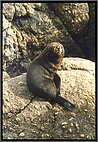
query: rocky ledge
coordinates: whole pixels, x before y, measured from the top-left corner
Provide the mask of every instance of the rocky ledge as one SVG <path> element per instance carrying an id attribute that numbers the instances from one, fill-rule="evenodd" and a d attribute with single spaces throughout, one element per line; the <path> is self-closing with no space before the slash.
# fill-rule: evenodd
<path id="1" fill-rule="evenodd" d="M 31 94 L 28 89 L 27 87 L 26 80 L 26 72 L 21 75 L 13 78 L 10 78 L 5 72 L 3 75 L 4 79 L 3 80 L 3 139 L 23 139 L 54 140 L 52 139 L 59 140 L 70 140 L 74 139 L 79 140 L 93 140 L 96 138 L 95 127 L 95 63 L 91 61 L 80 58 L 64 58 L 61 68 L 58 71 L 58 73 L 62 79 L 62 86 L 61 95 L 74 103 L 76 107 L 75 108 L 72 112 L 64 110 L 65 109 L 57 104 L 52 105 L 48 102 L 40 98 L 35 97 L 33 96 L 37 94 Z"/>

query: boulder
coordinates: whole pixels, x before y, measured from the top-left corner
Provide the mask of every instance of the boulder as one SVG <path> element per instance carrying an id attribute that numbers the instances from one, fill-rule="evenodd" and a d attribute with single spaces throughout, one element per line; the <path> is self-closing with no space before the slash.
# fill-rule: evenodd
<path id="1" fill-rule="evenodd" d="M 3 70 L 3 81 L 9 80 L 10 78 L 10 77 L 7 72 L 4 72 Z"/>
<path id="2" fill-rule="evenodd" d="M 26 72 L 30 61 L 40 54 L 47 44 L 54 41 L 59 42 L 64 45 L 65 51 L 65 56 L 68 57 L 78 57 L 90 59 L 90 60 L 95 61 L 95 14 L 96 16 L 95 7 L 95 3 L 41 3 L 3 3 L 3 13 L 2 11 L 3 22 L 2 31 L 3 31 L 2 35 L 3 41 L 2 39 L 3 45 L 3 70 L 8 73 L 10 77 L 14 77 L 20 75 L 25 72 Z"/>
<path id="3" fill-rule="evenodd" d="M 28 63 L 41 53 L 41 51 L 45 48 L 48 43 L 56 41 L 60 42 L 64 47 L 66 51 L 65 54 L 67 56 L 85 57 L 85 56 L 81 49 L 79 45 L 75 42 L 74 41 L 66 27 L 64 25 L 60 17 L 56 16 L 54 11 L 50 9 L 49 5 L 45 3 L 14 3 L 16 4 L 10 3 L 4 3 L 3 6 L 3 56 L 4 61 L 3 68 L 10 76 L 10 77 L 14 77 L 23 73 L 26 72 L 26 71 L 28 67 Z"/>
<path id="4" fill-rule="evenodd" d="M 6 18 L 7 19 L 9 20 L 7 21 L 12 21 L 14 17 L 15 11 L 14 3 L 3 3 L 3 13 Z"/>
<path id="5" fill-rule="evenodd" d="M 57 12 L 57 14 L 66 26 L 68 29 L 68 31 L 72 33 L 77 35 L 78 34 L 79 36 L 80 31 L 83 30 L 83 29 L 88 22 L 89 18 L 89 13 L 88 15 L 89 9 L 88 4 L 86 3 L 51 3 L 51 4 L 53 7 L 55 11 L 56 14 Z"/>
<path id="6" fill-rule="evenodd" d="M 41 98 L 36 97 L 36 94 L 33 94 L 29 92 L 26 82 L 26 73 L 23 74 L 19 76 L 12 78 L 7 78 L 3 83 L 3 135 L 3 139 L 9 139 L 13 140 L 17 139 L 22 140 L 24 139 L 29 140 L 70 140 L 68 139 L 73 140 L 73 139 L 78 140 L 96 140 L 95 113 L 95 63 L 91 61 L 79 58 L 64 58 L 61 68 L 58 71 L 59 76 L 62 78 L 62 84 L 61 95 L 72 102 L 75 103 L 75 108 L 72 112 L 70 111 L 65 110 L 63 107 L 56 103 L 54 104 L 53 105 Z"/>
<path id="7" fill-rule="evenodd" d="M 79 45 L 82 51 L 85 55 L 87 59 L 89 59 L 93 61 L 95 61 L 95 30 L 96 10 L 96 4 L 94 3 L 50 3 L 51 8 L 55 11 L 55 13 L 60 19 L 68 30 L 68 34 L 69 32 L 74 41 L 75 42 Z"/>

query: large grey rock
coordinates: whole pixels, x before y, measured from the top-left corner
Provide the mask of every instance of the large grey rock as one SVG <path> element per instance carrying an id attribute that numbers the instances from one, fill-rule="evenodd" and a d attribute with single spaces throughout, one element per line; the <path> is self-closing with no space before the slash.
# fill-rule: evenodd
<path id="1" fill-rule="evenodd" d="M 68 29 L 68 33 L 69 32 L 76 43 L 79 44 L 80 47 L 82 51 L 85 55 L 87 59 L 89 59 L 93 61 L 95 61 L 95 29 L 96 11 L 96 7 L 95 3 L 50 3 L 51 7 L 53 7 L 55 11 L 55 13 L 61 20 L 66 25 L 64 26 Z"/>
<path id="2" fill-rule="evenodd" d="M 83 31 L 83 29 L 87 23 L 89 19 L 89 13 L 88 15 L 89 9 L 88 4 L 86 3 L 52 3 L 51 5 L 54 7 L 55 11 L 64 23 L 69 30 L 71 32 L 77 35 L 82 29 Z"/>
<path id="3" fill-rule="evenodd" d="M 87 58 L 93 61 L 95 61 L 95 56 L 96 42 L 96 33 L 95 35 L 96 31 L 96 21 L 95 23 L 96 19 L 96 7 L 95 3 L 89 3 L 89 18 L 90 16 L 87 27 L 85 28 L 87 28 L 86 33 L 84 30 L 85 35 L 83 36 L 79 39 L 78 38 L 78 42 L 82 50 L 85 54 Z"/>
<path id="4" fill-rule="evenodd" d="M 36 139 L 43 140 L 47 139 L 48 140 L 55 139 L 55 140 L 59 139 L 66 140 L 70 139 L 83 140 L 93 140 L 96 138 L 95 129 L 95 74 L 94 76 L 95 68 L 95 63 L 88 60 L 76 58 L 64 58 L 62 66 L 63 70 L 60 69 L 58 72 L 62 79 L 62 86 L 61 95 L 71 101 L 76 105 L 75 109 L 71 112 L 66 111 L 63 107 L 58 105 L 59 104 L 54 104 L 53 106 L 48 102 L 40 98 L 35 97 L 30 101 L 33 96 L 35 95 L 30 93 L 27 87 L 26 80 L 26 75 L 25 73 L 20 76 L 10 79 L 8 78 L 3 84 L 3 134 L 3 138 L 8 139 Z"/>
<path id="5" fill-rule="evenodd" d="M 3 3 L 3 13 L 7 20 L 8 19 L 10 21 L 12 21 L 14 17 L 15 11 L 14 3 Z"/>
<path id="6" fill-rule="evenodd" d="M 64 56 L 71 57 L 83 57 L 88 58 L 94 61 L 95 59 L 95 8 L 95 4 L 93 3 L 88 3 L 90 4 L 84 3 L 47 3 L 3 3 L 3 68 L 5 72 L 6 72 L 12 77 L 19 75 L 23 73 L 27 70 L 30 60 L 33 60 L 36 56 L 40 54 L 42 50 L 46 47 L 47 44 L 53 41 L 57 41 L 63 44 L 66 51 Z M 53 5 L 55 8 L 55 10 L 50 8 L 52 8 Z M 58 12 L 59 14 L 56 13 Z"/>
<path id="7" fill-rule="evenodd" d="M 54 11 L 51 10 L 46 3 L 14 3 L 16 4 L 5 3 L 3 6 L 3 24 L 3 46 L 4 66 L 4 71 L 7 71 L 10 76 L 13 77 L 21 74 L 26 71 L 28 67 L 28 63 L 38 55 L 39 55 L 44 48 L 45 48 L 48 43 L 55 41 L 57 41 L 63 44 L 65 49 L 66 49 L 65 55 L 68 56 L 74 56 L 85 57 L 80 48 L 74 41 L 70 35 L 70 34 L 67 29 L 67 28 L 64 27 L 64 25 L 59 17 L 54 14 Z M 14 12 L 13 13 L 10 18 L 9 11 L 10 13 Z"/>
<path id="8" fill-rule="evenodd" d="M 3 70 L 3 81 L 9 80 L 10 78 L 10 77 L 7 72 L 4 72 Z"/>

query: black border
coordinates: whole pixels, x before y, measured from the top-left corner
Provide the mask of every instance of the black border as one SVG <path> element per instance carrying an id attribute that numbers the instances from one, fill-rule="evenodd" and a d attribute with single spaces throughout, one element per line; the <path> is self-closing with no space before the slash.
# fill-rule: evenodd
<path id="1" fill-rule="evenodd" d="M 1 106 L 1 123 L 0 127 L 1 131 L 1 137 L 0 135 L 1 141 L 40 141 L 38 142 L 43 141 L 51 141 L 53 140 L 45 139 L 47 140 L 31 139 L 33 140 L 29 139 L 3 139 L 2 132 L 2 123 L 3 125 L 2 121 L 3 117 L 2 119 L 3 109 L 2 110 L 3 103 L 2 99 L 3 100 L 2 96 L 3 98 L 2 94 L 3 94 L 2 92 L 3 88 L 2 81 L 3 77 L 2 68 L 2 35 L 3 37 L 2 32 L 2 21 L 3 23 L 2 16 L 2 4 L 5 3 L 35 3 L 33 2 L 38 3 L 50 3 L 54 2 L 61 3 L 67 2 L 66 3 L 68 2 L 69 3 L 73 2 L 72 3 L 76 2 L 77 3 L 95 3 L 96 12 L 95 19 L 95 30 L 96 28 L 95 33 L 96 37 L 95 38 L 95 46 L 96 44 L 95 51 L 95 66 L 96 64 L 95 73 L 95 77 L 96 77 L 95 81 L 96 87 L 95 85 L 96 93 L 96 97 L 95 101 L 96 105 L 96 112 L 95 110 L 96 114 L 96 139 L 94 140 L 93 139 L 87 140 L 62 140 L 55 139 L 52 141 L 86 141 L 84 142 L 88 141 L 97 141 L 98 139 L 97 134 L 97 130 L 98 126 L 97 119 L 98 118 L 97 115 L 98 115 L 97 112 L 97 106 L 98 108 L 97 102 L 97 98 L 98 100 L 97 95 L 97 29 L 98 31 L 97 26 L 97 15 L 98 17 L 97 13 L 98 1 L 96 0 L 92 1 L 94 0 L 88 0 L 90 1 L 86 0 L 82 1 L 83 0 L 70 0 L 72 1 L 68 0 L 67 1 L 65 0 L 60 0 L 62 1 L 56 0 L 47 0 L 49 1 L 43 0 L 38 0 L 34 1 L 36 0 L 32 1 L 34 0 L 30 1 L 32 0 L 25 1 L 27 0 L 22 1 L 24 0 L 16 0 L 18 1 L 14 0 L 16 1 L 11 0 L 7 1 L 8 0 L 2 0 L 0 1 L 1 15 L 0 13 L 1 19 L 0 27 L 1 33 L 1 48 L 0 53 L 1 51 L 0 55 L 1 59 L 0 66 L 1 64 L 1 79 L 0 77 L 1 81 L 1 87 L 0 85 L 1 89 L 0 87 L 1 93 L 1 100 L 0 98 Z"/>

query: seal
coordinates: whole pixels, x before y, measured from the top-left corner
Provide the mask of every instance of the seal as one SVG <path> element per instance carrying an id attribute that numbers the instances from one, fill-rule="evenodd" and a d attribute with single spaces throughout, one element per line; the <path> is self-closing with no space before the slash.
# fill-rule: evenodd
<path id="1" fill-rule="evenodd" d="M 61 105 L 65 108 L 69 110 L 72 110 L 75 106 L 75 105 L 66 99 L 60 96 L 61 84 L 61 80 L 57 73 L 57 70 L 61 64 L 64 56 L 64 49 L 63 45 L 58 42 L 54 42 L 47 45 L 47 46 L 42 52 L 42 53 L 33 60 L 28 69 L 26 77 L 28 87 L 33 94 L 37 96 L 41 97 L 51 102 L 56 102 Z"/>

